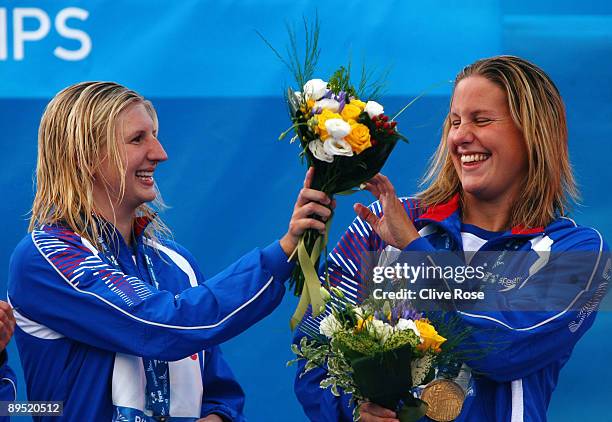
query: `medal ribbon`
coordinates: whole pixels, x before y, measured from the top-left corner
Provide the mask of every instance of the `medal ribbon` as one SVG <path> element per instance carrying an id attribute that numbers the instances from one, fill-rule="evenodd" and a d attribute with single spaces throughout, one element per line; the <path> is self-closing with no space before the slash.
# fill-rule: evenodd
<path id="1" fill-rule="evenodd" d="M 151 411 L 154 418 L 165 417 L 169 416 L 170 408 L 170 396 L 169 367 L 168 362 L 159 360 L 142 358 L 145 372 L 146 380 L 145 396 L 146 409 Z M 144 245 L 142 245 L 141 250 L 144 256 L 147 268 L 151 281 L 156 288 L 159 287 L 153 267 L 153 262 L 148 254 Z M 121 270 L 119 263 L 101 235 L 98 239 L 103 250 L 103 253 L 116 269 Z"/>

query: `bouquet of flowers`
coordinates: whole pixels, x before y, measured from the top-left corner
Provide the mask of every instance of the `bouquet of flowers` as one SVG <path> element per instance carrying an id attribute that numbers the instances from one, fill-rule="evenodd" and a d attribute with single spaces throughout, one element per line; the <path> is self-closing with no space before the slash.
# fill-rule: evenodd
<path id="1" fill-rule="evenodd" d="M 302 158 L 306 160 L 307 165 L 315 169 L 311 188 L 322 191 L 331 197 L 336 194 L 348 194 L 378 173 L 382 168 L 398 140 L 406 138 L 397 131 L 395 119 L 407 106 L 393 118 L 386 115 L 383 106 L 373 99 L 381 90 L 380 82 L 368 83 L 368 73 L 363 70 L 358 88 L 351 84 L 351 67 L 340 67 L 327 81 L 312 78 L 319 55 L 318 40 L 319 26 L 317 20 L 310 28 L 305 20 L 306 44 L 303 63 L 297 51 L 295 32 L 289 29 L 290 41 L 289 58 L 285 59 L 262 35 L 264 40 L 293 73 L 300 90 L 287 89 L 286 99 L 292 124 L 290 129 L 281 134 L 281 139 L 291 131 L 296 131 L 293 140 L 299 140 Z M 310 228 L 302 237 L 297 250 L 298 262 L 291 278 L 294 294 L 302 296 L 291 321 L 292 330 L 299 323 L 310 303 L 315 317 L 323 310 L 323 301 L 319 291 L 320 283 L 317 273 L 319 258 L 327 243 L 327 237 Z M 327 224 L 326 235 L 329 229 L 330 219 Z"/>
<path id="2" fill-rule="evenodd" d="M 359 402 L 367 400 L 396 411 L 401 422 L 417 421 L 427 413 L 428 404 L 415 396 L 416 388 L 433 380 L 435 375 L 441 378 L 445 368 L 458 368 L 464 356 L 455 349 L 459 343 L 467 338 L 468 332 L 459 330 L 451 320 L 440 320 L 434 323 L 415 311 L 405 302 L 399 302 L 392 306 L 387 301 L 381 306 L 375 302 L 364 302 L 360 307 L 350 304 L 339 289 L 331 287 L 331 295 L 323 287 L 321 293 L 327 302 L 332 302 L 326 307 L 331 311 L 321 321 L 318 333 L 310 331 L 306 325 L 301 328 L 308 335 L 302 338 L 299 345 L 292 345 L 292 351 L 298 356 L 289 365 L 301 359 L 306 360 L 303 374 L 317 367 L 327 369 L 327 377 L 320 382 L 320 388 L 330 388 L 333 395 L 340 396 L 340 390 L 346 394 L 351 394 L 351 402 L 356 404 L 353 415 L 355 421 L 359 420 Z M 442 336 L 440 330 L 450 338 Z"/>

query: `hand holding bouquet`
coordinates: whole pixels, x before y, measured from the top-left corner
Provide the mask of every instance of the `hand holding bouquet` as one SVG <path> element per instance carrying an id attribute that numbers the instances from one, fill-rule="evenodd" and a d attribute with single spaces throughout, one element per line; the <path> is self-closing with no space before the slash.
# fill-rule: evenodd
<path id="1" fill-rule="evenodd" d="M 336 288 L 331 288 L 331 295 L 323 289 L 322 294 L 329 303 L 330 313 L 321 321 L 319 333 L 309 332 L 307 327 L 302 326 L 308 336 L 302 338 L 299 346 L 294 344 L 292 348 L 298 359 L 306 359 L 304 373 L 317 367 L 326 368 L 328 376 L 320 382 L 320 388 L 330 388 L 333 395 L 340 395 L 340 389 L 346 394 L 352 394 L 351 400 L 357 403 L 366 400 L 395 411 L 402 422 L 416 421 L 426 414 L 428 404 L 413 395 L 414 388 L 427 383 L 433 379 L 437 368 L 460 363 L 461 354 L 455 351 L 456 343 L 465 338 L 468 332 L 454 331 L 451 323 L 446 325 L 441 321 L 435 324 L 410 308 L 406 303 L 400 302 L 392 306 L 386 301 L 381 308 L 378 303 L 365 303 L 360 306 L 355 306 L 346 301 L 342 292 Z M 439 333 L 440 328 L 453 336 L 450 341 Z M 358 419 L 360 406 L 355 406 L 354 419 Z"/>
<path id="2" fill-rule="evenodd" d="M 287 60 L 275 50 L 263 36 L 264 40 L 293 73 L 300 90 L 287 89 L 286 98 L 292 122 L 291 128 L 280 135 L 281 140 L 291 131 L 295 131 L 294 140 L 300 140 L 301 154 L 308 166 L 315 168 L 311 188 L 322 191 L 332 198 L 336 194 L 349 194 L 379 172 L 399 139 L 405 139 L 397 130 L 395 121 L 384 114 L 384 107 L 372 99 L 380 92 L 381 85 L 367 82 L 367 74 L 364 70 L 357 88 L 351 83 L 350 67 L 341 67 L 327 80 L 312 78 L 319 55 L 318 40 L 319 26 L 317 20 L 313 26 L 304 25 L 306 36 L 305 56 L 302 62 L 297 52 L 295 32 L 289 31 L 291 45 Z M 292 329 L 300 322 L 309 304 L 315 316 L 322 312 L 324 303 L 319 291 L 320 283 L 317 271 L 319 259 L 326 246 L 330 219 L 324 237 L 317 230 L 309 230 L 302 236 L 297 249 L 298 262 L 290 280 L 296 295 L 301 295 L 299 304 L 291 320 Z M 372 92 L 368 95 L 364 94 L 367 89 Z"/>
<path id="3" fill-rule="evenodd" d="M 312 187 L 329 195 L 348 193 L 377 174 L 381 169 L 396 143 L 402 136 L 396 131 L 396 122 L 390 120 L 384 113 L 383 106 L 374 101 L 361 101 L 348 81 L 348 73 L 343 67 L 326 82 L 318 78 L 307 81 L 300 92 L 288 91 L 288 102 L 295 129 L 308 165 L 315 169 Z M 298 264 L 292 276 L 292 281 L 296 295 L 301 294 L 300 302 L 292 320 L 292 329 L 300 321 L 309 303 L 313 306 L 313 314 L 318 315 L 322 309 L 323 302 L 319 292 L 320 282 L 316 272 L 319 257 L 327 242 L 327 237 L 321 237 L 319 232 L 312 230 L 305 233 L 298 247 Z"/>

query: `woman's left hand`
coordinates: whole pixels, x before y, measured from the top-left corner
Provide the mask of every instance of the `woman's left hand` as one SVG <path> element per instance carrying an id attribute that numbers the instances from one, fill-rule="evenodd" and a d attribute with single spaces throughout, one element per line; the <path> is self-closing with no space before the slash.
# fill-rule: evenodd
<path id="1" fill-rule="evenodd" d="M 301 235 L 308 229 L 313 229 L 318 230 L 323 235 L 325 231 L 325 222 L 332 216 L 332 211 L 335 207 L 335 200 L 333 200 L 323 192 L 316 190 L 310 188 L 314 174 L 314 168 L 310 167 L 306 174 L 303 186 L 297 198 L 287 232 L 280 241 L 281 247 L 288 257 L 292 255 L 298 244 Z M 315 216 L 319 218 L 312 218 Z"/>
<path id="2" fill-rule="evenodd" d="M 373 229 L 380 237 L 384 241 L 388 244 L 402 250 L 411 242 L 419 237 L 418 233 L 412 222 L 409 218 L 401 202 L 397 197 L 394 187 L 386 176 L 378 174 L 365 184 L 365 189 L 372 193 L 380 202 L 383 210 L 383 215 L 380 219 L 366 207 L 360 203 L 354 204 L 354 209 L 360 218 L 364 220 L 371 225 Z"/>

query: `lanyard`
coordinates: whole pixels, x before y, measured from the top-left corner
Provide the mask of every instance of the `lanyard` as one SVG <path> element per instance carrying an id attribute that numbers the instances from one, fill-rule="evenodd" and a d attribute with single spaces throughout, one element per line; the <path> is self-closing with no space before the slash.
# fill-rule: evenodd
<path id="1" fill-rule="evenodd" d="M 146 386 L 145 391 L 146 397 L 146 409 L 151 411 L 154 419 L 164 421 L 169 416 L 170 408 L 170 392 L 169 367 L 168 362 L 159 360 L 142 358 L 146 377 Z M 117 259 L 110 249 L 103 236 L 99 236 L 98 240 L 103 250 L 105 256 L 117 270 L 122 270 Z M 151 280 L 155 287 L 159 287 L 151 258 L 143 245 L 141 249 L 145 259 L 147 269 Z"/>

